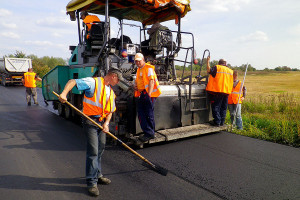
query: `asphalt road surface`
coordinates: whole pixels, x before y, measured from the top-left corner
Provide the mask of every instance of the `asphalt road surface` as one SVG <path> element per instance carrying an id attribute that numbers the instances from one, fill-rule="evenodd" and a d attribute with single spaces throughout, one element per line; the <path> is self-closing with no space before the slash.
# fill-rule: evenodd
<path id="1" fill-rule="evenodd" d="M 103 174 L 112 180 L 111 185 L 99 185 L 100 195 L 96 199 L 111 200 L 139 200 L 143 199 L 160 200 L 197 200 L 232 199 L 236 200 L 247 199 L 294 199 L 300 199 L 300 149 L 223 132 L 157 145 L 148 146 L 137 151 L 151 161 L 169 170 L 168 176 L 163 176 L 145 166 L 141 160 L 122 147 L 117 145 L 108 144 L 103 156 Z M 25 87 L 0 87 L 0 199 L 11 200 L 59 200 L 70 199 L 74 200 L 89 199 L 95 199 L 87 194 L 84 177 L 85 171 L 85 139 L 80 126 L 66 120 L 49 111 L 43 102 L 40 88 L 38 91 L 40 106 L 27 106 L 25 100 Z"/>

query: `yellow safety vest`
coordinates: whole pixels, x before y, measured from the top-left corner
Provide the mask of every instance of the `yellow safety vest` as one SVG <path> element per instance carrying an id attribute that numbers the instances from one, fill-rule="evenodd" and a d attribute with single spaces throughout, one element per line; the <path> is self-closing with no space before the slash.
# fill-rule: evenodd
<path id="1" fill-rule="evenodd" d="M 111 113 L 115 112 L 116 108 L 115 101 L 115 95 L 112 89 L 110 87 L 110 95 L 108 101 L 106 98 L 106 91 L 105 87 L 104 80 L 102 77 L 93 78 L 95 79 L 95 89 L 94 93 L 92 97 L 88 97 L 84 94 L 83 105 L 83 113 L 89 116 L 93 116 L 100 115 L 99 121 L 102 121 L 105 117 Z"/>
<path id="2" fill-rule="evenodd" d="M 25 74 L 24 72 L 24 77 L 25 87 L 34 88 L 36 87 L 36 83 L 35 76 L 36 78 L 36 73 L 32 72 L 26 72 Z"/>
<path id="3" fill-rule="evenodd" d="M 153 90 L 151 94 L 151 97 L 157 97 L 161 94 L 161 90 L 159 84 L 156 73 L 155 74 L 154 66 L 147 63 L 143 66 L 145 67 L 139 68 L 137 69 L 136 82 L 137 84 L 141 76 L 144 83 L 145 89 L 148 94 L 149 90 L 149 83 L 150 81 L 148 77 L 148 69 L 151 68 L 153 69 L 154 75 L 154 86 Z M 140 92 L 139 91 L 135 91 L 135 97 L 139 97 L 140 96 Z"/>
<path id="4" fill-rule="evenodd" d="M 210 75 L 206 89 L 208 91 L 222 93 L 229 94 L 232 92 L 233 82 L 233 70 L 232 70 L 225 66 L 220 65 L 216 65 L 217 69 L 217 72 L 215 77 L 214 77 Z"/>
<path id="5" fill-rule="evenodd" d="M 237 85 L 235 86 L 237 87 L 233 87 L 233 89 L 231 93 L 228 98 L 228 104 L 237 104 L 239 96 L 239 92 L 241 87 L 241 81 L 239 81 Z M 242 104 L 241 97 L 242 99 L 243 95 L 241 92 L 239 104 Z"/>

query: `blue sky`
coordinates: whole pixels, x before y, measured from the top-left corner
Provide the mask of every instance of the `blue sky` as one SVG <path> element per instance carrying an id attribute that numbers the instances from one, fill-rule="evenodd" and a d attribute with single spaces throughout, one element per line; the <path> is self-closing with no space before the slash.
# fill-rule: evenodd
<path id="1" fill-rule="evenodd" d="M 300 0 L 201 0 L 191 0 L 191 5 L 192 11 L 187 14 L 182 20 L 182 31 L 193 32 L 195 40 L 195 48 L 197 52 L 197 57 L 202 58 L 202 54 L 205 49 L 209 49 L 211 53 L 211 60 L 217 60 L 223 57 L 229 63 L 234 66 L 239 66 L 248 63 L 257 69 L 272 68 L 280 66 L 287 66 L 300 69 L 300 64 L 298 60 L 300 53 Z M 15 53 L 16 50 L 23 51 L 26 55 L 33 54 L 40 57 L 45 56 L 61 57 L 65 59 L 70 57 L 69 45 L 78 45 L 77 26 L 76 22 L 71 22 L 66 14 L 65 8 L 69 0 L 32 0 L 28 1 L 18 0 L 12 0 L 8 1 L 0 0 L 0 57 L 9 54 Z M 177 30 L 176 24 L 172 21 L 163 24 L 173 30 Z M 118 28 L 113 28 L 112 35 L 116 34 Z M 104 16 L 100 16 L 100 19 L 104 20 Z M 133 37 L 134 33 L 129 35 Z"/>

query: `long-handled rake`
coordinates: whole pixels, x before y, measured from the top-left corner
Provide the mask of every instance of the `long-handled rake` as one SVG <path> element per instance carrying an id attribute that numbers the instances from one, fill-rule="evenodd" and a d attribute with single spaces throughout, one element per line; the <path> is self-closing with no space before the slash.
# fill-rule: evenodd
<path id="1" fill-rule="evenodd" d="M 114 135 L 112 133 L 103 131 L 104 132 L 114 139 L 121 143 L 122 145 L 130 151 L 137 156 L 142 160 L 148 164 L 151 168 L 152 169 L 162 175 L 166 176 L 168 172 L 168 170 L 159 166 L 154 164 L 141 155 L 131 148 L 126 144 Z M 81 111 L 73 105 L 67 101 L 65 103 L 75 110 L 83 116 L 90 121 L 95 125 L 98 126 L 102 131 L 103 129 L 103 127 L 97 123 Z M 53 91 L 53 94 L 59 97 L 59 95 Z"/>

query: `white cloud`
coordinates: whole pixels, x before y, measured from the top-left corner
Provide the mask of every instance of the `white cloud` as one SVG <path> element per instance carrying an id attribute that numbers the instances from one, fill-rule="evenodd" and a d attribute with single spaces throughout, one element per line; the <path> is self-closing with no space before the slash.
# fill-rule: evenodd
<path id="1" fill-rule="evenodd" d="M 48 41 L 25 41 L 25 44 L 33 45 L 38 46 L 51 46 L 54 44 L 52 42 Z"/>
<path id="2" fill-rule="evenodd" d="M 2 35 L 2 36 L 7 38 L 14 39 L 18 39 L 21 37 L 17 34 L 12 32 L 4 32 L 0 34 Z"/>
<path id="3" fill-rule="evenodd" d="M 27 40 L 26 42 L 25 40 L 25 44 L 30 45 L 42 47 L 46 48 L 51 47 L 51 48 L 55 47 L 60 48 L 64 48 L 62 49 L 66 48 L 64 44 L 57 44 L 50 41 L 40 41 L 36 40 L 36 41 Z"/>
<path id="4" fill-rule="evenodd" d="M 48 17 L 46 18 L 35 21 L 37 22 L 35 23 L 39 26 L 49 27 L 54 28 L 66 28 L 66 26 L 71 25 L 69 24 L 74 25 L 74 22 L 72 22 L 66 17 Z"/>
<path id="5" fill-rule="evenodd" d="M 13 23 L 6 23 L 4 21 L 1 25 L 5 28 L 8 28 L 13 29 L 17 28 L 17 25 Z"/>
<path id="6" fill-rule="evenodd" d="M 213 0 L 209 1 L 203 0 L 194 0 L 193 2 L 192 11 L 201 12 L 223 12 L 236 11 L 240 10 L 242 6 L 249 3 L 251 1 L 249 0 Z"/>
<path id="7" fill-rule="evenodd" d="M 256 42 L 254 41 L 264 42 L 269 41 L 269 39 L 266 33 L 265 33 L 261 31 L 256 31 L 256 32 L 248 34 L 249 35 L 242 36 L 235 41 L 240 42 Z"/>
<path id="8" fill-rule="evenodd" d="M 63 37 L 63 35 L 56 32 L 52 33 L 53 36 L 57 38 L 59 38 Z"/>
<path id="9" fill-rule="evenodd" d="M 3 9 L 0 8 L 0 17 L 6 17 L 7 15 L 11 15 L 11 12 L 9 10 Z"/>

